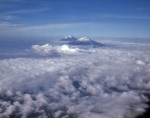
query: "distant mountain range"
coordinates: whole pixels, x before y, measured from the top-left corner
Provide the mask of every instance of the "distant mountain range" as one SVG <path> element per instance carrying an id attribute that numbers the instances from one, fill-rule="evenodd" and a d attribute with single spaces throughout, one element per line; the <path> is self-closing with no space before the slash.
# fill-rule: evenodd
<path id="1" fill-rule="evenodd" d="M 68 41 L 68 43 L 66 44 L 73 45 L 92 45 L 93 47 L 97 47 L 104 46 L 104 44 L 99 43 L 90 39 L 91 38 L 83 37 L 82 37 L 78 39 L 74 37 L 71 35 L 66 37 L 60 40 L 63 41 Z"/>

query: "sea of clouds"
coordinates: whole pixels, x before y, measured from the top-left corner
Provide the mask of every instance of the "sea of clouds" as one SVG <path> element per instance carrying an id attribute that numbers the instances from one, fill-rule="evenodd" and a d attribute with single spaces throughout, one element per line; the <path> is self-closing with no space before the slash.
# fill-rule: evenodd
<path id="1" fill-rule="evenodd" d="M 88 46 L 83 47 L 64 45 L 53 45 L 49 44 L 39 45 L 33 45 L 28 49 L 23 52 L 19 52 L 18 54 L 7 54 L 7 58 L 1 54 L 4 57 L 0 59 L 0 118 L 7 118 L 11 117 L 24 118 L 29 118 L 33 117 L 40 118 L 133 118 L 140 114 L 144 113 L 146 108 L 148 107 L 146 103 L 149 99 L 144 94 L 149 94 L 150 86 L 150 44 L 138 43 L 134 43 L 104 42 L 106 46 L 95 48 Z"/>

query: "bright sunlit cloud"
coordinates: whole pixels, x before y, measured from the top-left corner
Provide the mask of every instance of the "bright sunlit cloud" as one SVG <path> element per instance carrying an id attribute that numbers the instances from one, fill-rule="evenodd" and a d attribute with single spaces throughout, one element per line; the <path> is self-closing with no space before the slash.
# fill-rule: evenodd
<path id="1" fill-rule="evenodd" d="M 19 58 L 12 58 L 16 53 L 10 55 L 5 59 L 0 59 L 0 95 L 1 99 L 0 102 L 1 106 L 0 111 L 0 117 L 6 117 L 12 115 L 15 117 L 21 117 L 25 118 L 34 116 L 35 115 L 39 117 L 63 117 L 70 118 L 73 116 L 77 118 L 89 118 L 93 117 L 97 118 L 101 117 L 106 118 L 113 118 L 111 117 L 120 118 L 133 118 L 138 115 L 143 113 L 148 106 L 146 103 L 148 100 L 144 94 L 149 92 L 150 86 L 150 56 L 149 58 L 150 45 L 148 44 L 125 43 L 111 42 L 105 42 L 105 45 L 113 45 L 110 47 L 105 47 L 93 48 L 89 46 L 80 46 L 58 45 L 45 44 L 43 45 L 32 45 L 27 52 L 25 50 L 18 54 Z M 24 57 L 24 53 L 29 56 Z"/>

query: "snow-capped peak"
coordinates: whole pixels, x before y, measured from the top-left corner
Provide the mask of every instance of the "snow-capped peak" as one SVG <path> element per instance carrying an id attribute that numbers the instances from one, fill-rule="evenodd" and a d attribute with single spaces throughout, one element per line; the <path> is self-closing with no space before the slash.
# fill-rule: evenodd
<path id="1" fill-rule="evenodd" d="M 91 39 L 86 37 L 81 37 L 83 38 L 78 39 L 78 41 L 83 41 L 81 42 L 87 41 L 91 41 Z"/>
<path id="2" fill-rule="evenodd" d="M 77 39 L 71 35 L 67 36 L 60 40 L 63 41 L 76 41 Z"/>
<path id="3" fill-rule="evenodd" d="M 67 36 L 66 35 L 65 39 L 71 38 L 75 38 L 71 35 Z"/>

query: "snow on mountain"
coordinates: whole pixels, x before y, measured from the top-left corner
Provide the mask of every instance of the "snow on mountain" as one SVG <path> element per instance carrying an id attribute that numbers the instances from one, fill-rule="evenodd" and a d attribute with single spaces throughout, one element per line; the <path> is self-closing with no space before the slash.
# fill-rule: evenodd
<path id="1" fill-rule="evenodd" d="M 71 35 L 65 37 L 66 39 L 69 38 L 75 38 Z"/>
<path id="2" fill-rule="evenodd" d="M 80 38 L 76 41 L 83 41 L 81 42 L 87 41 L 91 41 L 91 39 L 86 37 L 81 37 L 83 38 Z"/>
<path id="3" fill-rule="evenodd" d="M 72 45 L 90 45 L 94 47 L 96 47 L 105 46 L 102 44 L 92 40 L 90 38 L 84 37 L 82 37 L 77 40 L 71 41 L 67 44 Z"/>
<path id="4" fill-rule="evenodd" d="M 78 39 L 72 36 L 72 35 L 68 35 L 70 36 L 65 37 L 59 41 L 68 41 L 68 43 L 66 44 L 71 45 L 90 45 L 94 47 L 99 47 L 104 46 L 104 45 L 95 41 L 94 41 L 87 37 L 82 37 Z"/>
<path id="5" fill-rule="evenodd" d="M 71 35 L 67 36 L 60 40 L 63 41 L 76 41 L 77 39 Z"/>

